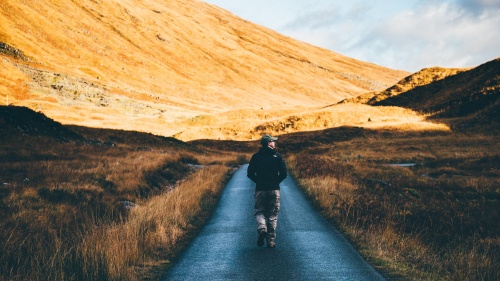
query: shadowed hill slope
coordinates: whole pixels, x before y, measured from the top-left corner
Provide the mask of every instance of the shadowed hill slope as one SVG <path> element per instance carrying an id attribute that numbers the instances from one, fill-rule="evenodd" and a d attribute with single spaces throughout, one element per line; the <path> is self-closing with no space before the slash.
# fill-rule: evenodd
<path id="1" fill-rule="evenodd" d="M 387 88 L 408 74 L 357 60 L 294 40 L 239 18 L 220 8 L 194 0 L 165 1 L 161 0 L 56 1 L 3 1 L 0 6 L 0 67 L 7 70 L 0 73 L 0 99 L 14 105 L 25 106 L 45 113 L 59 122 L 91 126 L 145 131 L 168 135 L 181 131 L 177 122 L 203 114 L 212 114 L 244 108 L 262 109 L 291 108 L 297 106 L 320 106 L 371 91 Z"/>
<path id="2" fill-rule="evenodd" d="M 64 125 L 46 116 L 42 113 L 34 111 L 26 107 L 8 106 L 0 106 L 0 141 L 5 148 L 10 144 L 14 146 L 22 143 L 39 145 L 53 141 L 60 142 L 75 142 L 83 145 L 102 146 L 114 146 L 119 145 L 132 147 L 143 151 L 162 150 L 168 147 L 182 151 L 203 152 L 194 146 L 171 137 L 167 137 L 133 131 L 91 128 L 71 125 Z"/>
<path id="3" fill-rule="evenodd" d="M 369 92 L 356 97 L 343 100 L 337 105 L 345 105 L 354 103 L 381 106 L 402 107 L 429 115 L 431 120 L 438 120 L 446 124 L 453 130 L 457 130 L 490 134 L 497 134 L 500 126 L 500 106 L 499 102 L 500 92 L 500 57 L 474 68 L 462 69 L 449 69 L 437 67 L 424 69 L 406 77 L 393 86 L 381 92 Z"/>
<path id="4" fill-rule="evenodd" d="M 425 68 L 417 72 L 406 77 L 391 87 L 381 92 L 369 92 L 356 97 L 343 100 L 339 103 L 348 103 L 350 102 L 368 104 L 374 104 L 388 98 L 396 96 L 400 94 L 411 90 L 417 87 L 427 85 L 464 71 L 468 69 L 452 69 L 437 67 L 432 68 Z"/>
<path id="5" fill-rule="evenodd" d="M 412 89 L 393 97 L 374 102 L 370 101 L 369 104 L 376 105 L 383 105 L 398 106 L 420 111 L 431 113 L 437 117 L 463 117 L 475 113 L 495 104 L 496 100 L 500 97 L 500 58 L 481 65 L 470 70 L 458 73 L 436 81 L 432 83 L 418 87 Z"/>
<path id="6" fill-rule="evenodd" d="M 25 107 L 5 106 L 0 106 L 0 140 L 15 140 L 20 138 L 18 137 L 36 136 L 58 140 L 66 141 L 73 140 L 82 140 L 81 136 L 67 128 L 60 123 L 48 118 L 42 113 L 32 111 L 31 109 Z"/>
<path id="7" fill-rule="evenodd" d="M 471 132 L 481 132 L 489 134 L 498 134 L 500 125 L 500 58 L 498 58 L 474 68 L 466 71 L 460 71 L 453 75 L 447 76 L 434 82 L 405 91 L 396 96 L 379 99 L 377 95 L 369 101 L 367 104 L 389 106 L 395 106 L 407 108 L 417 111 L 426 113 L 431 115 L 431 119 L 439 119 L 451 125 L 451 128 Z"/>

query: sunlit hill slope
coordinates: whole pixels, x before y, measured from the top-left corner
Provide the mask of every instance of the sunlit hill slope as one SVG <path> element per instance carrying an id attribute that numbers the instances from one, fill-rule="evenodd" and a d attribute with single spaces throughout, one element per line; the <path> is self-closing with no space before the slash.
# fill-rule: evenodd
<path id="1" fill-rule="evenodd" d="M 164 135 L 180 133 L 190 127 L 186 121 L 197 116 L 239 110 L 288 110 L 329 104 L 370 91 L 379 91 L 387 88 L 408 74 L 357 60 L 294 40 L 239 18 L 220 8 L 194 0 L 167 1 L 161 0 L 62 1 L 56 0 L 38 1 L 2 0 L 0 7 L 0 96 L 2 103 L 28 107 L 41 112 L 61 123 L 144 131 Z"/>

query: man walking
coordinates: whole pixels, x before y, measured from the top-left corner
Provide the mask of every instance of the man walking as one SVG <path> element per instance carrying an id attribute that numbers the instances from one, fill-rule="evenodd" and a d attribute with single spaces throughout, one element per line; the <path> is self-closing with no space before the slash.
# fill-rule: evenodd
<path id="1" fill-rule="evenodd" d="M 260 142 L 262 146 L 260 150 L 252 156 L 248 168 L 247 175 L 252 181 L 256 183 L 256 187 L 254 197 L 255 202 L 254 215 L 257 225 L 258 239 L 256 244 L 260 247 L 264 245 L 264 240 L 267 240 L 267 245 L 270 249 L 275 247 L 275 240 L 278 216 L 280 209 L 280 188 L 279 184 L 287 177 L 286 165 L 281 155 L 275 151 L 275 143 L 278 138 L 266 134 L 261 138 Z"/>

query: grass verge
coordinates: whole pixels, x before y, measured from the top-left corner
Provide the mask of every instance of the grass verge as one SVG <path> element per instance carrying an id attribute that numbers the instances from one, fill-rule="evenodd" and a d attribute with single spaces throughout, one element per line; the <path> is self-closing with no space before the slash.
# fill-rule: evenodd
<path id="1" fill-rule="evenodd" d="M 400 280 L 500 280 L 500 240 L 499 233 L 500 187 L 498 144 L 493 137 L 449 134 L 424 136 L 381 132 L 375 136 L 332 141 L 309 138 L 309 142 L 317 140 L 314 146 L 303 146 L 303 150 L 288 154 L 289 167 L 301 186 L 326 218 L 337 224 L 370 262 L 391 279 Z M 408 167 L 391 166 L 387 164 L 407 162 L 418 164 Z"/>
<path id="2" fill-rule="evenodd" d="M 85 137 L 76 141 L 62 141 L 46 136 L 5 136 L 0 144 L 0 255 L 0 280 L 140 280 L 154 275 L 155 269 L 166 264 L 184 245 L 202 224 L 214 206 L 230 169 L 237 161 L 238 155 L 229 153 L 222 155 L 207 152 L 178 141 L 146 134 L 118 131 L 95 130 L 80 128 L 78 132 Z"/>

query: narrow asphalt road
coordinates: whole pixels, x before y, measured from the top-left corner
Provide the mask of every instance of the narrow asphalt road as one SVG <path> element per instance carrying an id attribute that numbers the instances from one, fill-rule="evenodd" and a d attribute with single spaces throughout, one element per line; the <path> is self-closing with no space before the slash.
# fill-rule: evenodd
<path id="1" fill-rule="evenodd" d="M 253 201 L 254 185 L 246 176 L 247 165 L 235 173 L 223 192 L 213 216 L 203 228 L 199 234 L 165 274 L 162 280 L 317 280 L 384 280 L 372 267 L 365 262 L 338 231 L 315 211 L 289 176 L 281 185 L 281 211 L 279 216 L 275 249 L 256 247 L 257 234 L 253 214 Z"/>

